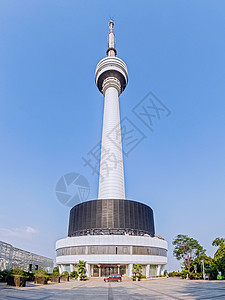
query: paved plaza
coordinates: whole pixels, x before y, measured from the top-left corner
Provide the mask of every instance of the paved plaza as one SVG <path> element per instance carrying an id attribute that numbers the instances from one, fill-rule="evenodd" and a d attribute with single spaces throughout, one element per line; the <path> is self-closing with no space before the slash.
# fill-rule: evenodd
<path id="1" fill-rule="evenodd" d="M 122 299 L 173 299 L 225 299 L 225 281 L 196 281 L 184 280 L 177 278 L 171 278 L 165 279 L 161 279 L 137 282 L 129 281 L 124 281 L 120 283 L 106 283 L 102 280 L 94 280 L 92 279 L 85 282 L 73 281 L 58 284 L 50 283 L 44 286 L 28 283 L 27 288 L 16 288 L 7 286 L 5 283 L 0 283 L 0 299 L 41 299 L 90 299 L 94 300 L 105 299 L 111 300 Z"/>

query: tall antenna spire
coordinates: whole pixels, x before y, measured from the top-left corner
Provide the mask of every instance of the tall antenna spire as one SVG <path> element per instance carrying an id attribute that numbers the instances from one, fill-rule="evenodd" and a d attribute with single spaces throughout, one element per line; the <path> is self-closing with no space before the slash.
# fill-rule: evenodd
<path id="1" fill-rule="evenodd" d="M 110 20 L 109 25 L 110 33 L 109 31 L 108 40 L 108 46 L 107 53 L 106 51 L 107 56 L 116 56 L 117 54 L 115 47 L 115 36 L 113 31 L 114 23 L 112 20 Z"/>
<path id="2" fill-rule="evenodd" d="M 113 32 L 114 22 L 111 20 L 110 19 L 109 25 L 110 33 Z"/>

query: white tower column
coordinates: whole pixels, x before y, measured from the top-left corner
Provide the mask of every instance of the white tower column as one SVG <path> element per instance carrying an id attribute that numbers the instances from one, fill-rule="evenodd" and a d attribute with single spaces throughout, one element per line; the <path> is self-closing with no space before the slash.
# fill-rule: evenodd
<path id="1" fill-rule="evenodd" d="M 103 93 L 105 97 L 104 106 L 103 128 L 102 133 L 101 158 L 100 169 L 99 190 L 98 199 L 125 199 L 124 181 L 123 160 L 122 154 L 121 131 L 120 124 L 119 101 L 119 97 L 121 89 L 120 81 L 116 78 L 112 77 L 107 77 L 103 82 Z"/>

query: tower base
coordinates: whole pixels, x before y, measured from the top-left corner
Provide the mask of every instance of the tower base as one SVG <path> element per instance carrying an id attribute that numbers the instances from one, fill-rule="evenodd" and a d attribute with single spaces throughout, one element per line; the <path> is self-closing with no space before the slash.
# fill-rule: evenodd
<path id="1" fill-rule="evenodd" d="M 71 209 L 70 214 L 68 237 L 57 241 L 56 246 L 57 255 L 56 262 L 60 269 L 60 272 L 67 271 L 70 273 L 76 269 L 76 264 L 81 260 L 86 261 L 87 276 L 101 277 L 117 273 L 131 277 L 132 275 L 133 264 L 141 264 L 143 269 L 142 274 L 148 277 L 162 275 L 167 261 L 168 244 L 164 239 L 155 235 L 153 213 L 152 209 L 146 205 L 136 201 L 120 199 L 99 199 L 81 203 L 75 206 Z"/>
<path id="2" fill-rule="evenodd" d="M 70 273 L 76 269 L 76 264 L 81 260 L 86 261 L 87 275 L 89 277 L 103 277 L 112 274 L 119 274 L 131 277 L 132 275 L 133 264 L 142 264 L 142 274 L 147 277 L 163 275 L 165 265 L 167 264 L 167 254 L 168 246 L 166 241 L 156 237 L 137 236 L 127 235 L 89 235 L 85 236 L 68 237 L 57 241 L 56 244 L 56 249 L 57 253 L 56 262 L 60 269 L 60 272 L 67 271 Z"/>
<path id="3" fill-rule="evenodd" d="M 120 199 L 100 199 L 83 202 L 73 207 L 70 212 L 68 236 L 95 235 L 105 234 L 110 235 L 124 235 L 124 234 L 140 236 L 147 235 L 154 237 L 155 232 L 154 225 L 153 210 L 148 206 L 136 201 Z"/>

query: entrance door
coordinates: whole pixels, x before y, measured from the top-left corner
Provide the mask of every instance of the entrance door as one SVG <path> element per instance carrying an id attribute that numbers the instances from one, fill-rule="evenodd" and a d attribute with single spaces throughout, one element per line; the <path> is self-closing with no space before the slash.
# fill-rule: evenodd
<path id="1" fill-rule="evenodd" d="M 108 276 L 113 274 L 117 274 L 117 266 L 111 265 L 111 266 L 109 265 L 107 266 L 102 266 L 101 271 L 102 269 L 102 276 L 104 277 L 108 277 Z"/>

